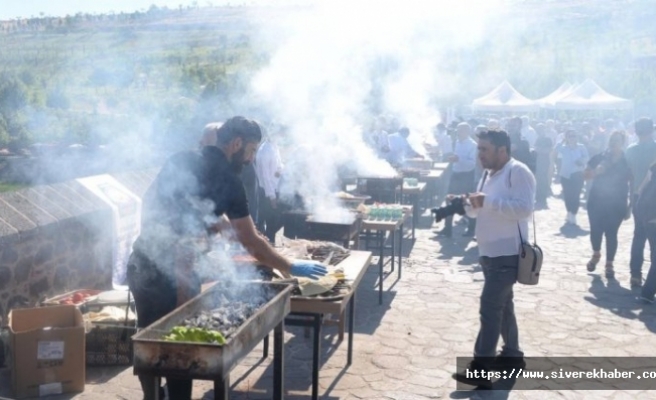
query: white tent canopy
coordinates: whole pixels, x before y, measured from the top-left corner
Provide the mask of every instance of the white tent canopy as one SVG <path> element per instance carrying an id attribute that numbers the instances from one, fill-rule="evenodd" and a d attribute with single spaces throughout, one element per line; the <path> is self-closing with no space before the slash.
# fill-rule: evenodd
<path id="1" fill-rule="evenodd" d="M 590 79 L 588 79 L 565 96 L 560 98 L 553 104 L 553 108 L 560 110 L 607 110 L 628 109 L 632 107 L 632 101 L 627 99 L 621 98 L 610 94 L 600 87 L 597 83 Z"/>
<path id="2" fill-rule="evenodd" d="M 518 92 L 508 81 L 504 81 L 488 94 L 473 101 L 472 105 L 473 111 L 479 111 L 502 112 L 506 111 L 511 112 L 524 112 L 537 111 L 540 107 L 536 102 L 527 98 Z"/>
<path id="3" fill-rule="evenodd" d="M 535 101 L 540 105 L 545 108 L 552 108 L 557 101 L 566 96 L 576 89 L 577 85 L 573 85 L 569 82 L 565 82 L 558 88 L 553 92 L 546 96 Z"/>

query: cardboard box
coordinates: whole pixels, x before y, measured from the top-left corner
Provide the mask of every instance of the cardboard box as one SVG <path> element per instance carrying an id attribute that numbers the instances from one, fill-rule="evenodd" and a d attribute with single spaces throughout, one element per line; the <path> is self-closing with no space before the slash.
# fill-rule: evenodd
<path id="1" fill-rule="evenodd" d="M 84 391 L 85 383 L 85 333 L 82 314 L 74 305 L 12 310 L 9 315 L 10 343 L 13 392 L 16 398 L 35 397 Z"/>

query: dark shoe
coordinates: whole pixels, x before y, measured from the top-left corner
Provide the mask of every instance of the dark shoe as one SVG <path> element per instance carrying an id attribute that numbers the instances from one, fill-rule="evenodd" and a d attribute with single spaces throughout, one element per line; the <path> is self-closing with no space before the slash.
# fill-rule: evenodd
<path id="1" fill-rule="evenodd" d="M 614 272 L 614 268 L 612 264 L 607 264 L 605 268 L 605 274 L 606 278 L 610 280 L 615 278 Z"/>
<path id="2" fill-rule="evenodd" d="M 642 278 L 638 277 L 632 277 L 630 281 L 630 286 L 632 290 L 638 289 L 642 288 Z"/>
<path id="3" fill-rule="evenodd" d="M 648 304 L 652 304 L 654 303 L 654 299 L 653 297 L 649 298 L 644 296 L 645 295 L 642 295 L 636 299 L 640 302 L 639 303 L 647 305 Z"/>
<path id="4" fill-rule="evenodd" d="M 500 355 L 495 358 L 493 363 L 490 365 L 490 369 L 496 371 L 502 371 L 516 369 L 523 369 L 526 367 L 526 363 L 523 357 L 508 357 Z"/>
<path id="5" fill-rule="evenodd" d="M 474 230 L 467 230 L 463 235 L 463 237 L 474 237 L 475 233 Z"/>
<path id="6" fill-rule="evenodd" d="M 471 362 L 465 370 L 455 373 L 452 376 L 454 380 L 461 383 L 472 386 L 488 389 L 492 388 L 492 382 L 488 375 L 489 369 L 483 367 L 475 362 Z"/>
<path id="7" fill-rule="evenodd" d="M 599 262 L 601 257 L 600 255 L 593 255 L 587 264 L 587 269 L 589 272 L 593 272 L 596 268 L 596 266 Z"/>

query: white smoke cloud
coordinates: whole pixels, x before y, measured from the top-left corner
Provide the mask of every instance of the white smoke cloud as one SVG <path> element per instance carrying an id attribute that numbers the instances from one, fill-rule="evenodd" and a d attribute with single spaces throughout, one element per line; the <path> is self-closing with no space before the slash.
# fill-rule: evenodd
<path id="1" fill-rule="evenodd" d="M 400 123 L 411 128 L 410 141 L 421 152 L 421 144 L 439 120 L 439 114 L 433 98 L 441 92 L 458 90 L 458 83 L 452 75 L 440 75 L 441 65 L 457 55 L 458 48 L 475 45 L 482 37 L 487 19 L 499 5 L 498 1 L 340 1 L 321 2 L 313 6 L 300 8 L 284 17 L 261 21 L 262 42 L 276 46 L 269 65 L 255 76 L 252 83 L 254 97 L 264 102 L 265 106 L 276 119 L 289 126 L 291 139 L 295 145 L 286 166 L 286 174 L 301 195 L 310 201 L 310 211 L 317 213 L 336 208 L 331 193 L 336 190 L 336 177 L 340 165 L 349 164 L 361 175 L 391 175 L 396 174 L 388 163 L 378 159 L 362 141 L 362 130 L 369 130 L 373 116 L 370 112 L 372 90 L 381 94 L 381 111 L 398 118 Z"/>

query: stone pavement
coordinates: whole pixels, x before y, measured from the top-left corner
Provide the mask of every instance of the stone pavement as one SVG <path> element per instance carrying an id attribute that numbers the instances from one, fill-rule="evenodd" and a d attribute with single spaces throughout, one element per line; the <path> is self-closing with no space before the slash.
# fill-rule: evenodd
<path id="1" fill-rule="evenodd" d="M 437 239 L 426 214 L 409 259 L 404 260 L 403 280 L 395 282 L 396 274 L 386 277 L 385 303 L 379 307 L 374 287 L 377 275 L 375 266 L 370 268 L 358 293 L 353 365 L 345 370 L 346 343 L 337 344 L 334 328 L 326 328 L 323 346 L 320 399 L 387 399 L 406 400 L 444 398 L 539 399 L 617 399 L 656 398 L 653 393 L 636 391 L 491 391 L 486 392 L 458 391 L 450 376 L 455 370 L 455 356 L 471 356 L 478 327 L 478 302 L 483 277 L 477 262 L 476 243 L 460 237 L 462 227 L 455 230 L 453 239 Z M 520 330 L 520 341 L 527 356 L 656 356 L 656 306 L 642 306 L 636 303 L 629 287 L 628 263 L 633 220 L 625 221 L 620 229 L 620 243 L 616 264 L 616 282 L 608 282 L 603 275 L 603 257 L 597 272 L 588 274 L 585 267 L 590 251 L 585 209 L 578 215 L 582 231 L 562 228 L 565 212 L 561 199 L 550 198 L 550 210 L 537 211 L 538 241 L 546 253 L 540 285 L 533 287 L 515 285 L 515 304 Z M 288 327 L 286 337 L 286 379 L 287 399 L 310 399 L 311 344 L 300 329 Z M 141 399 L 138 381 L 127 368 L 88 369 L 87 389 L 83 394 L 56 397 L 52 399 Z M 270 399 L 269 391 L 272 386 L 272 358 L 261 360 L 261 345 L 232 373 L 233 399 Z M 197 381 L 194 387 L 194 399 L 211 399 L 212 383 Z M 0 373 L 0 397 L 8 394 L 8 371 Z"/>

